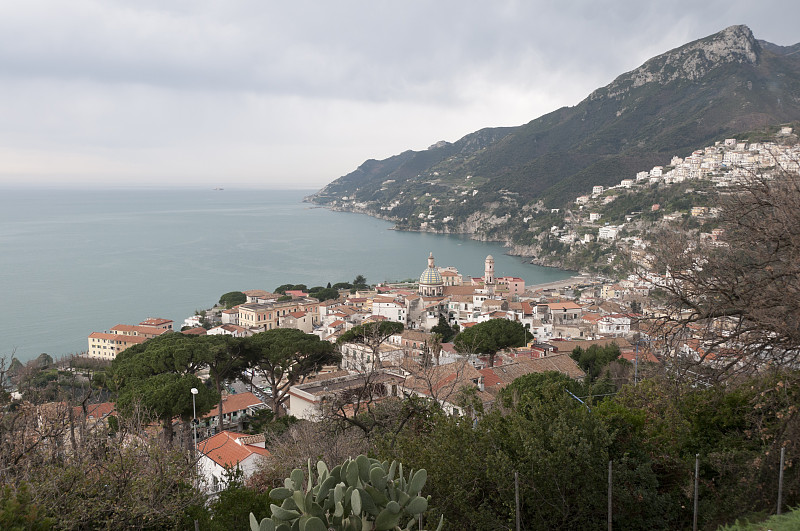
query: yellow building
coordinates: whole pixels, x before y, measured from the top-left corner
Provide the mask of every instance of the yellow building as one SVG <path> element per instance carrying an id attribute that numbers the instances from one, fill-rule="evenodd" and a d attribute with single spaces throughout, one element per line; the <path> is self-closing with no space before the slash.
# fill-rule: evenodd
<path id="1" fill-rule="evenodd" d="M 278 324 L 281 318 L 296 312 L 308 312 L 312 317 L 312 325 L 319 324 L 319 315 L 318 308 L 320 303 L 315 299 L 303 298 L 287 301 L 268 303 L 246 303 L 238 306 L 238 324 L 243 327 L 263 331 L 278 328 Z"/>
<path id="2" fill-rule="evenodd" d="M 134 345 L 143 343 L 149 339 L 143 336 L 100 332 L 93 332 L 88 338 L 88 343 L 89 349 L 87 353 L 89 357 L 107 360 L 112 360 L 121 352 Z"/>

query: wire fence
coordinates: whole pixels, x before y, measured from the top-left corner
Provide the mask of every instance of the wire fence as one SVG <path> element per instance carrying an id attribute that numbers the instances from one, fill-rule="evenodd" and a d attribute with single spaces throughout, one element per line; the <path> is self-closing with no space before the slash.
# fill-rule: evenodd
<path id="1" fill-rule="evenodd" d="M 701 499 L 700 488 L 700 470 L 701 454 L 695 454 L 694 471 L 692 475 L 693 482 L 692 493 L 693 506 L 692 513 L 692 531 L 697 531 L 700 518 L 700 503 Z M 782 445 L 779 459 L 778 474 L 775 480 L 777 487 L 777 497 L 775 501 L 774 514 L 781 515 L 786 505 L 783 498 L 784 474 L 786 466 L 786 448 Z M 609 460 L 607 477 L 608 481 L 607 488 L 607 531 L 613 530 L 614 471 L 613 460 Z M 521 531 L 525 529 L 520 508 L 523 501 L 520 494 L 519 474 L 515 469 L 514 474 L 515 508 L 515 531 Z M 624 524 L 620 524 L 620 528 L 625 528 Z"/>

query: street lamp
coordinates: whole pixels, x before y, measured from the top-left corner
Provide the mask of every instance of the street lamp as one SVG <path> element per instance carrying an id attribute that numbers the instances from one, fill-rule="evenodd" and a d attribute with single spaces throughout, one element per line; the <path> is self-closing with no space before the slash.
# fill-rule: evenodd
<path id="1" fill-rule="evenodd" d="M 194 447 L 195 455 L 197 452 L 197 446 L 196 427 L 197 423 L 196 412 L 196 404 L 195 397 L 198 393 L 198 389 L 193 387 L 190 391 L 191 391 L 193 404 L 193 418 L 192 422 L 193 432 Z"/>

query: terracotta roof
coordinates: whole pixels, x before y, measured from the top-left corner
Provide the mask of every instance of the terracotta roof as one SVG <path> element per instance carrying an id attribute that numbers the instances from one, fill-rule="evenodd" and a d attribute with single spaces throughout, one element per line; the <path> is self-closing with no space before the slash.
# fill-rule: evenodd
<path id="1" fill-rule="evenodd" d="M 245 332 L 248 330 L 247 329 L 241 326 L 228 323 L 229 324 L 223 324 L 216 328 L 221 328 L 227 331 L 234 332 Z"/>
<path id="2" fill-rule="evenodd" d="M 289 315 L 295 318 L 302 318 L 306 316 L 307 314 L 307 312 L 290 312 L 290 313 L 286 315 Z"/>
<path id="3" fill-rule="evenodd" d="M 130 332 L 135 332 L 141 335 L 160 335 L 169 332 L 168 329 L 152 326 L 132 325 L 118 324 L 110 329 L 111 331 Z"/>
<path id="4" fill-rule="evenodd" d="M 201 327 L 197 327 L 189 329 L 180 332 L 186 335 L 205 335 L 207 334 L 207 330 L 205 328 Z"/>
<path id="5" fill-rule="evenodd" d="M 119 334 L 108 333 L 94 332 L 89 335 L 89 338 L 106 339 L 111 341 L 115 341 L 123 343 L 130 343 L 139 344 L 144 342 L 148 340 L 148 338 L 141 336 L 135 336 Z"/>
<path id="6" fill-rule="evenodd" d="M 555 371 L 566 375 L 574 379 L 581 379 L 585 377 L 585 373 L 580 369 L 575 361 L 567 354 L 556 354 L 538 358 L 519 358 L 512 363 L 483 369 L 479 371 L 484 377 L 485 389 L 493 394 L 520 377 L 528 374 Z"/>
<path id="7" fill-rule="evenodd" d="M 556 310 L 581 309 L 581 306 L 573 302 L 554 302 L 552 303 L 547 303 L 551 310 Z"/>
<path id="8" fill-rule="evenodd" d="M 244 393 L 230 394 L 223 396 L 223 413 L 229 413 L 235 411 L 239 411 L 246 410 L 248 407 L 264 403 L 249 391 Z M 219 407 L 218 405 L 202 418 L 213 418 L 219 414 Z"/>
<path id="9" fill-rule="evenodd" d="M 115 413 L 115 402 L 103 402 L 105 403 L 89 404 L 86 406 L 87 414 L 87 418 L 100 419 L 104 418 L 111 414 Z M 73 407 L 74 416 L 78 417 L 83 417 L 83 409 L 80 405 Z"/>
<path id="10" fill-rule="evenodd" d="M 138 324 L 144 326 L 156 326 L 171 323 L 173 322 L 173 320 L 162 318 L 148 318 L 145 320 Z"/>
<path id="11" fill-rule="evenodd" d="M 586 349 L 593 345 L 605 346 L 614 343 L 618 345 L 621 350 L 630 349 L 632 346 L 630 342 L 623 338 L 619 337 L 615 338 L 607 338 L 591 340 L 573 341 L 551 341 L 550 344 L 556 348 L 559 353 L 570 353 L 574 348 L 579 347 L 583 349 Z"/>
<path id="12" fill-rule="evenodd" d="M 638 354 L 639 362 L 661 363 L 659 359 L 654 355 L 650 349 L 646 348 L 640 348 Z M 635 350 L 626 350 L 621 353 L 621 357 L 627 360 L 632 363 L 634 363 L 636 359 L 637 355 Z"/>
<path id="13" fill-rule="evenodd" d="M 475 291 L 475 286 L 467 285 L 466 286 L 462 285 L 463 286 L 445 286 L 443 292 L 444 296 L 457 295 L 473 295 Z"/>
<path id="14" fill-rule="evenodd" d="M 272 296 L 275 295 L 265 290 L 261 290 L 255 289 L 257 290 L 248 290 L 243 292 L 246 296 L 253 297 L 263 298 L 264 297 Z"/>
<path id="15" fill-rule="evenodd" d="M 331 393 L 349 389 L 355 389 L 362 388 L 367 381 L 368 374 L 351 374 L 346 371 L 338 371 L 334 373 L 329 373 L 294 386 L 290 388 L 289 394 L 296 397 L 309 400 L 296 392 L 298 390 L 316 397 L 321 397 Z M 374 383 L 385 382 L 389 381 L 394 382 L 401 382 L 403 378 L 383 372 L 379 372 L 368 376 L 370 381 Z"/>
<path id="16" fill-rule="evenodd" d="M 403 330 L 400 335 L 404 339 L 412 341 L 431 341 L 433 337 L 430 333 L 418 330 Z"/>
<path id="17" fill-rule="evenodd" d="M 447 342 L 449 343 L 441 343 L 442 352 L 445 353 L 452 354 L 456 354 L 457 352 L 453 343 L 451 342 Z"/>
<path id="18" fill-rule="evenodd" d="M 434 393 L 447 386 L 455 391 L 462 385 L 470 385 L 473 381 L 480 377 L 480 373 L 469 363 L 465 361 L 458 362 L 422 369 L 417 373 L 407 377 L 404 385 L 406 388 L 422 394 L 429 395 L 432 389 Z"/>
<path id="19" fill-rule="evenodd" d="M 250 436 L 233 432 L 223 431 L 216 435 L 197 444 L 199 451 L 222 467 L 233 467 L 253 455 L 269 456 L 270 452 L 264 448 L 244 443 L 239 439 L 249 438 Z"/>

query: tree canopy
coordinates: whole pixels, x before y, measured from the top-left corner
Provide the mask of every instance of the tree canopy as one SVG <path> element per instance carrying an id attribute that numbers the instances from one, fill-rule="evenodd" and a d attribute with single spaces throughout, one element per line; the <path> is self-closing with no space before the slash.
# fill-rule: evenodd
<path id="1" fill-rule="evenodd" d="M 364 289 L 368 287 L 366 277 L 360 274 L 358 274 L 354 279 L 352 283 L 353 290 L 354 289 Z"/>
<path id="2" fill-rule="evenodd" d="M 592 383 L 599 377 L 603 369 L 611 362 L 619 359 L 621 353 L 617 343 L 613 343 L 603 346 L 595 344 L 585 349 L 576 346 L 570 354 L 570 357 L 577 362 L 579 366 L 586 374 L 587 383 Z"/>
<path id="3" fill-rule="evenodd" d="M 337 340 L 337 344 L 348 343 L 352 343 L 363 344 L 371 350 L 373 366 L 378 366 L 380 357 L 379 354 L 380 346 L 393 335 L 401 333 L 405 327 L 402 323 L 391 321 L 380 321 L 378 322 L 371 322 L 358 325 L 343 333 Z"/>
<path id="4" fill-rule="evenodd" d="M 245 355 L 245 348 L 246 338 L 238 338 L 227 335 L 209 335 L 199 338 L 206 344 L 206 351 L 203 357 L 209 369 L 209 374 L 215 385 L 217 394 L 221 396 L 224 382 L 230 380 L 241 377 L 247 369 L 248 364 Z M 224 409 L 222 401 L 220 401 L 218 411 L 218 423 L 219 429 L 223 428 L 223 421 Z"/>
<path id="5" fill-rule="evenodd" d="M 439 334 L 442 343 L 449 343 L 455 336 L 458 332 L 458 324 L 452 326 L 448 323 L 444 316 L 440 316 L 439 319 L 438 324 L 431 328 L 431 332 L 435 334 Z"/>
<path id="6" fill-rule="evenodd" d="M 153 416 L 162 422 L 165 439 L 172 441 L 172 419 L 176 416 L 188 421 L 192 414 L 192 395 L 189 389 L 197 388 L 199 392 L 195 399 L 198 416 L 202 416 L 213 408 L 220 400 L 219 394 L 205 386 L 196 375 L 208 362 L 208 343 L 203 336 L 191 336 L 175 333 L 168 333 L 126 350 L 118 355 L 112 364 L 111 381 L 118 393 L 117 407 L 123 415 L 132 415 L 138 412 Z"/>
<path id="7" fill-rule="evenodd" d="M 718 374 L 757 368 L 768 364 L 795 366 L 800 356 L 800 328 L 797 317 L 800 313 L 800 208 L 800 173 L 779 168 L 773 172 L 746 176 L 733 192 L 722 198 L 719 213 L 719 239 L 714 242 L 676 232 L 660 234 L 653 252 L 656 260 L 652 267 L 664 275 L 655 292 L 667 310 L 652 321 L 655 335 L 665 340 L 664 352 L 680 363 L 703 363 L 704 367 L 714 366 Z M 689 339 L 694 340 L 694 354 L 686 357 L 681 347 Z"/>
<path id="8" fill-rule="evenodd" d="M 333 343 L 323 341 L 316 335 L 308 334 L 296 329 L 274 329 L 256 334 L 248 339 L 246 346 L 247 356 L 250 366 L 265 379 L 272 389 L 272 408 L 276 416 L 281 416 L 283 406 L 289 397 L 288 393 L 290 387 L 304 381 L 305 377 L 324 365 L 337 363 L 341 357 L 335 351 Z"/>
<path id="9" fill-rule="evenodd" d="M 495 356 L 499 351 L 513 347 L 525 346 L 528 340 L 532 339 L 532 335 L 518 322 L 505 319 L 493 319 L 477 324 L 460 332 L 454 339 L 454 346 L 459 353 L 480 354 L 489 355 L 489 365 L 493 367 Z"/>
<path id="10" fill-rule="evenodd" d="M 317 299 L 322 302 L 328 300 L 335 300 L 339 298 L 339 294 L 338 290 L 329 287 L 327 288 L 320 288 L 316 290 L 309 290 L 309 296 L 313 297 Z"/>
<path id="11" fill-rule="evenodd" d="M 233 308 L 235 306 L 245 303 L 247 299 L 246 295 L 242 292 L 238 291 L 232 291 L 222 295 L 219 300 L 219 304 L 224 306 L 227 309 Z"/>

